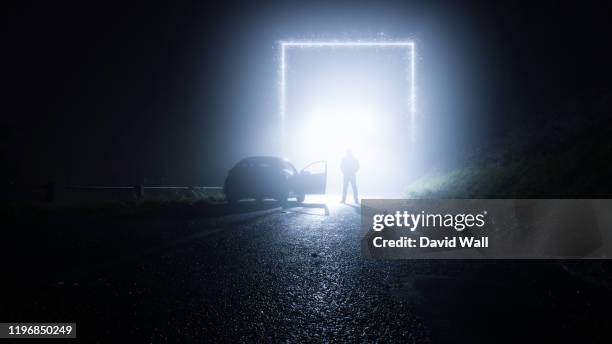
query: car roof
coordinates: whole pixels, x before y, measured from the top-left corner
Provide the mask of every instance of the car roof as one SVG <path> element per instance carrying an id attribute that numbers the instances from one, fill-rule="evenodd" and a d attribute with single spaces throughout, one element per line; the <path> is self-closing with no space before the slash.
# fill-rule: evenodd
<path id="1" fill-rule="evenodd" d="M 249 163 L 263 163 L 280 164 L 284 163 L 288 164 L 293 167 L 293 166 L 289 161 L 289 160 L 279 157 L 271 156 L 250 156 L 252 157 L 247 157 L 239 161 L 238 164 Z"/>
<path id="2" fill-rule="evenodd" d="M 271 156 L 251 156 L 253 157 L 248 157 L 241 160 L 240 162 L 288 162 L 287 160 L 279 157 Z"/>

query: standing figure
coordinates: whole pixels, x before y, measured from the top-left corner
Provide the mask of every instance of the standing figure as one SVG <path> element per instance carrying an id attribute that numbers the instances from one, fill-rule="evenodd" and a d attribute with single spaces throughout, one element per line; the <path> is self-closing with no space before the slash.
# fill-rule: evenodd
<path id="1" fill-rule="evenodd" d="M 356 181 L 356 174 L 360 168 L 359 163 L 352 153 L 351 150 L 347 150 L 346 154 L 343 158 L 341 162 L 341 170 L 343 174 L 343 182 L 342 203 L 346 203 L 347 190 L 350 182 L 353 192 L 353 196 L 355 204 L 359 204 L 358 191 Z"/>

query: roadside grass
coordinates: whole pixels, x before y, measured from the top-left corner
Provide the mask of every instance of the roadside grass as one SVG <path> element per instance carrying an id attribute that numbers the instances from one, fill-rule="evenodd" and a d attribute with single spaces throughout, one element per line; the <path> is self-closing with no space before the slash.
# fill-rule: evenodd
<path id="1" fill-rule="evenodd" d="M 608 111 L 603 111 L 598 114 L 584 117 L 566 115 L 547 122 L 535 121 L 529 126 L 524 126 L 500 139 L 496 145 L 484 148 L 465 159 L 460 167 L 426 175 L 408 186 L 405 192 L 406 198 L 421 199 L 445 199 L 480 198 L 484 199 L 555 198 L 569 199 L 612 198 L 612 125 Z M 550 263 L 572 276 L 608 291 L 612 290 L 611 267 L 608 260 L 572 259 L 568 260 L 551 260 Z"/>
<path id="2" fill-rule="evenodd" d="M 495 145 L 482 149 L 466 159 L 461 167 L 428 175 L 407 186 L 405 193 L 408 198 L 588 198 L 612 198 L 612 126 L 607 116 L 598 116 L 583 118 L 575 118 L 570 116 L 520 128 L 503 138 Z"/>

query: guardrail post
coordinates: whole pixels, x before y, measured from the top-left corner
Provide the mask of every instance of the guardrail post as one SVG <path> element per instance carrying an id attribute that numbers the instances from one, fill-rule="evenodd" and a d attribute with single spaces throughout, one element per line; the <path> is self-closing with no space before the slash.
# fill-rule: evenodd
<path id="1" fill-rule="evenodd" d="M 142 200 L 144 197 L 144 186 L 142 185 L 135 185 L 134 188 L 134 190 L 137 200 Z"/>

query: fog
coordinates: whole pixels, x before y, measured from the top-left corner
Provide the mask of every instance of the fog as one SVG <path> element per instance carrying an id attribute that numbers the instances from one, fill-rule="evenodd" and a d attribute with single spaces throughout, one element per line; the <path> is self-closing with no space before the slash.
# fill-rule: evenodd
<path id="1" fill-rule="evenodd" d="M 329 159 L 330 191 L 335 194 L 339 154 L 351 147 L 362 163 L 360 182 L 364 194 L 401 193 L 404 186 L 418 176 L 461 159 L 476 146 L 528 115 L 516 116 L 533 99 L 523 96 L 530 92 L 545 100 L 545 76 L 555 73 L 539 74 L 548 64 L 518 66 L 512 62 L 537 49 L 530 30 L 515 30 L 513 25 L 525 18 L 538 28 L 537 16 L 527 9 L 438 2 L 316 2 L 273 2 L 184 5 L 168 8 L 148 7 L 144 9 L 108 6 L 97 11 L 82 11 L 82 16 L 63 18 L 64 7 L 51 5 L 30 6 L 10 17 L 12 63 L 7 77 L 17 95 L 7 97 L 10 108 L 4 122 L 9 129 L 4 137 L 8 178 L 30 182 L 54 180 L 75 184 L 134 184 L 221 185 L 228 169 L 242 157 L 253 155 L 280 155 L 291 159 L 299 169 L 310 160 Z M 293 49 L 288 54 L 285 123 L 281 119 L 279 76 L 280 41 L 415 42 L 415 122 L 407 119 L 410 102 L 406 55 L 399 49 Z M 532 79 L 517 83 L 519 73 Z M 564 61 L 576 59 L 563 53 Z M 570 82 L 555 85 L 578 85 Z"/>
<path id="2" fill-rule="evenodd" d="M 226 132 L 240 133 L 241 139 L 230 144 L 230 161 L 249 155 L 280 155 L 294 162 L 298 170 L 310 161 L 327 160 L 329 165 L 328 193 L 339 193 L 339 160 L 347 149 L 352 149 L 362 166 L 358 179 L 364 195 L 399 196 L 407 183 L 436 166 L 450 161 L 473 145 L 479 128 L 486 127 L 486 117 L 478 107 L 477 90 L 482 89 L 477 72 L 478 54 L 471 39 L 457 40 L 456 28 L 469 32 L 460 15 L 449 11 L 432 14 L 432 8 L 416 7 L 412 9 L 371 5 L 341 10 L 330 5 L 313 8 L 306 6 L 264 11 L 249 17 L 241 24 L 245 29 L 234 33 L 233 51 L 241 51 L 235 58 L 236 70 L 228 76 L 226 106 L 231 107 L 231 119 L 226 122 Z M 285 95 L 280 81 L 281 41 L 306 42 L 414 42 L 416 48 L 414 86 L 412 91 L 409 49 L 398 47 L 293 47 L 286 52 Z M 410 93 L 415 92 L 414 122 L 412 118 Z"/>

